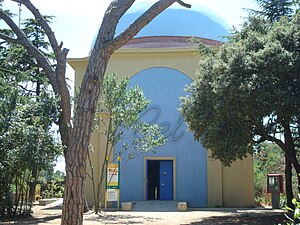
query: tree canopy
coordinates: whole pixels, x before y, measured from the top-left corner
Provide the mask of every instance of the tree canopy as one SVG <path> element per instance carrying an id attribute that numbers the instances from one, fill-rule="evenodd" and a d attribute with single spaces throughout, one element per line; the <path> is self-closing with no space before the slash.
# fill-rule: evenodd
<path id="1" fill-rule="evenodd" d="M 300 41 L 300 14 L 296 14 L 290 21 L 285 17 L 273 24 L 262 18 L 252 17 L 244 24 L 240 32 L 237 32 L 230 37 L 228 42 L 223 45 L 217 53 L 207 53 L 200 61 L 197 80 L 187 88 L 192 94 L 182 99 L 181 111 L 190 128 L 194 133 L 195 139 L 200 140 L 207 149 L 211 149 L 213 158 L 219 159 L 226 165 L 230 165 L 234 160 L 244 158 L 248 153 L 252 153 L 254 145 L 267 140 L 278 144 L 285 154 L 291 161 L 299 174 L 300 170 L 295 151 L 299 145 L 300 79 L 299 73 L 300 65 Z"/>
<path id="2" fill-rule="evenodd" d="M 100 126 L 104 127 L 109 144 L 113 147 L 116 143 L 121 142 L 123 143 L 123 149 L 116 150 L 120 156 L 121 155 L 130 148 L 136 151 L 143 152 L 147 152 L 151 150 L 155 151 L 155 148 L 162 145 L 166 140 L 162 134 L 161 129 L 157 124 L 150 124 L 141 120 L 140 113 L 145 110 L 150 103 L 150 100 L 146 98 L 141 88 L 137 86 L 133 87 L 129 87 L 130 81 L 128 78 L 122 79 L 118 78 L 116 74 L 108 74 L 104 79 L 102 85 L 102 92 L 99 99 L 98 112 L 104 111 L 110 117 L 108 125 L 104 121 L 103 114 L 96 115 L 96 119 L 101 120 Z M 136 137 L 132 140 L 124 140 L 126 131 L 134 133 Z"/>
<path id="3" fill-rule="evenodd" d="M 35 190 L 39 177 L 40 171 L 46 171 L 54 167 L 54 159 L 61 154 L 61 148 L 51 129 L 53 123 L 56 122 L 59 115 L 58 100 L 54 94 L 48 88 L 48 83 L 45 75 L 39 67 L 35 59 L 29 55 L 23 47 L 10 43 L 0 42 L 0 139 L 0 147 L 1 151 L 0 156 L 0 216 L 15 214 L 26 214 L 31 212 L 31 206 L 33 201 L 35 201 Z M 45 34 L 39 29 L 36 21 L 32 19 L 24 21 L 24 32 L 27 37 L 34 40 L 34 45 L 42 51 L 47 51 L 47 43 L 45 39 Z M 0 30 L 5 33 L 10 34 L 9 30 Z M 12 192 L 16 193 L 14 198 L 12 198 Z"/>
<path id="4" fill-rule="evenodd" d="M 288 16 L 288 17 L 292 16 L 297 8 L 299 8 L 299 0 L 256 0 L 256 1 L 261 9 L 260 11 L 252 10 L 250 10 L 256 14 L 261 15 L 266 18 L 267 18 L 272 22 L 278 21 L 282 16 Z"/>

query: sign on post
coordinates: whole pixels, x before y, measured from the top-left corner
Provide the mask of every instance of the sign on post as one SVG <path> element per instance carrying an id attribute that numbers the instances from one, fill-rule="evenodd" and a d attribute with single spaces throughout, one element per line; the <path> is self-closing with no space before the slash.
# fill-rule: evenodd
<path id="1" fill-rule="evenodd" d="M 118 201 L 118 190 L 116 189 L 107 189 L 107 201 Z"/>
<path id="2" fill-rule="evenodd" d="M 275 209 L 279 209 L 280 207 L 280 193 L 283 193 L 283 175 L 281 174 L 273 174 L 269 173 L 268 175 L 267 173 L 267 193 L 272 193 L 272 208 Z"/>
<path id="3" fill-rule="evenodd" d="M 110 189 L 118 189 L 119 187 L 119 171 L 118 164 L 110 164 L 108 165 L 107 174 L 107 188 Z"/>
<path id="4" fill-rule="evenodd" d="M 106 184 L 105 203 L 105 210 L 107 207 L 107 202 L 110 201 L 110 202 L 117 201 L 118 203 L 117 207 L 119 208 L 120 206 L 120 194 L 119 190 L 120 186 L 120 157 L 118 157 L 118 162 L 117 164 L 115 163 L 108 164 L 108 157 L 106 160 L 107 171 L 106 172 Z"/>

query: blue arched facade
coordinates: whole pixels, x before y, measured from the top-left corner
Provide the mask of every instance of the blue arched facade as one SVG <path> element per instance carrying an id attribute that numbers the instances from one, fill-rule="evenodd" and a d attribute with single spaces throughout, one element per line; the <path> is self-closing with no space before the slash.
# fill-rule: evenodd
<path id="1" fill-rule="evenodd" d="M 191 83 L 192 80 L 185 74 L 177 70 L 170 68 L 149 68 L 138 73 L 131 77 L 131 86 L 137 85 L 142 88 L 144 93 L 152 102 L 141 116 L 144 121 L 153 122 L 164 126 L 164 134 L 168 139 L 165 145 L 158 148 L 156 153 L 150 152 L 140 154 L 133 159 L 129 160 L 130 155 L 122 155 L 120 187 L 121 201 L 140 201 L 149 199 L 150 187 L 147 183 L 151 172 L 153 177 L 162 176 L 167 173 L 164 167 L 171 163 L 172 180 L 170 181 L 172 186 L 172 195 L 179 201 L 187 201 L 190 207 L 206 207 L 208 199 L 207 190 L 207 152 L 198 142 L 194 141 L 191 133 L 187 131 L 187 127 L 184 122 L 178 110 L 180 103 L 179 97 L 187 95 L 184 89 L 185 85 Z M 161 175 L 149 171 L 156 167 L 157 162 L 160 162 Z M 161 191 L 160 195 L 161 199 L 168 198 L 166 194 Z M 115 149 L 120 149 L 123 142 L 117 144 Z M 166 181 L 160 181 L 159 185 L 166 186 Z M 133 134 L 128 134 L 130 139 Z"/>

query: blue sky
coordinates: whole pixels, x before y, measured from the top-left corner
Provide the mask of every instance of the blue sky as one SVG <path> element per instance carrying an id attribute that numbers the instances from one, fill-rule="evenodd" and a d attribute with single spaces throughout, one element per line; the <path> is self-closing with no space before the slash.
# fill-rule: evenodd
<path id="1" fill-rule="evenodd" d="M 85 57 L 89 53 L 92 41 L 101 23 L 104 12 L 111 0 L 85 0 L 84 2 L 77 0 L 53 0 L 49 1 L 43 0 L 31 0 L 44 15 L 52 15 L 56 17 L 53 21 L 52 27 L 59 41 L 63 41 L 65 47 L 70 49 L 69 57 Z M 243 21 L 243 17 L 247 16 L 247 12 L 244 11 L 243 8 L 256 8 L 257 6 L 254 0 L 185 0 L 185 2 L 190 3 L 193 10 L 204 10 L 210 12 L 215 15 L 219 15 L 217 19 L 222 18 L 224 23 L 227 23 L 229 27 L 233 26 L 238 27 Z M 133 11 L 137 9 L 145 8 L 158 0 L 137 0 L 133 7 Z M 18 15 L 18 7 L 17 3 L 5 0 L 4 7 L 9 9 Z M 22 18 L 28 17 L 30 14 L 26 11 L 25 7 L 22 7 Z M 171 7 L 176 8 L 180 7 L 176 3 Z"/>

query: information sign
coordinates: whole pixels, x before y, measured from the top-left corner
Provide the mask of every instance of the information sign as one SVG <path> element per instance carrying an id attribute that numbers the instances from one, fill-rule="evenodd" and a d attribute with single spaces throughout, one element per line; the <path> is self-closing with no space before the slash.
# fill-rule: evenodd
<path id="1" fill-rule="evenodd" d="M 106 168 L 107 166 L 106 175 L 106 184 L 105 203 L 105 209 L 107 209 L 107 202 L 113 202 L 117 201 L 117 207 L 119 210 L 120 206 L 120 189 L 119 191 L 120 185 L 120 162 L 121 158 L 119 156 L 118 158 L 118 163 L 108 163 L 108 158 L 106 158 Z"/>
<path id="2" fill-rule="evenodd" d="M 116 189 L 107 189 L 107 201 L 118 201 L 118 190 Z"/>
<path id="3" fill-rule="evenodd" d="M 117 189 L 119 185 L 119 171 L 118 164 L 110 164 L 108 165 L 107 178 L 107 187 L 111 189 Z"/>

